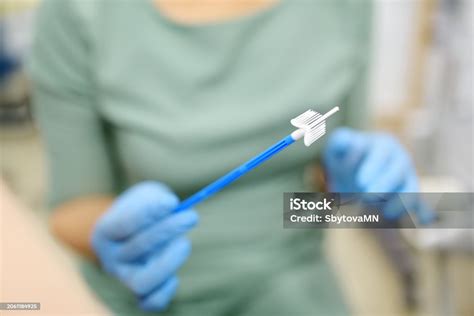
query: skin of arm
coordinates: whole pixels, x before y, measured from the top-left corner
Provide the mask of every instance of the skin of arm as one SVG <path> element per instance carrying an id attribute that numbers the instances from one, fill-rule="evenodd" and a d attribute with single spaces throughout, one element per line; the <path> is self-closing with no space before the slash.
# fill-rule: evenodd
<path id="1" fill-rule="evenodd" d="M 75 251 L 82 255 L 92 259 L 96 258 L 91 245 L 91 237 L 96 222 L 102 214 L 106 212 L 114 200 L 114 197 L 110 195 L 95 195 L 93 196 L 87 196 L 73 199 L 59 205 L 54 211 L 49 220 L 49 224 L 50 230 L 54 236 L 62 242 L 69 246 Z"/>

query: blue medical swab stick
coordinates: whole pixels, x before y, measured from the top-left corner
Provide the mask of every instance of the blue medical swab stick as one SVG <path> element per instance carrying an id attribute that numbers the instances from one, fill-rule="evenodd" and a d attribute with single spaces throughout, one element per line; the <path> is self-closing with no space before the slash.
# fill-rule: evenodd
<path id="1" fill-rule="evenodd" d="M 291 120 L 291 125 L 299 128 L 263 152 L 236 168 L 214 182 L 205 187 L 179 204 L 175 210 L 177 212 L 190 208 L 210 197 L 256 167 L 269 159 L 296 141 L 304 137 L 304 142 L 307 147 L 325 134 L 326 128 L 326 119 L 339 110 L 339 107 L 335 107 L 323 115 L 312 110 L 307 111 L 295 118 Z"/>

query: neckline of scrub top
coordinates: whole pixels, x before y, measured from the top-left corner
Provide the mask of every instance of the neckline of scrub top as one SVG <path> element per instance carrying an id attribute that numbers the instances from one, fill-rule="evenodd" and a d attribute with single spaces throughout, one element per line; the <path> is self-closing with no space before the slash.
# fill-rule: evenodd
<path id="1" fill-rule="evenodd" d="M 189 23 L 177 21 L 163 14 L 157 6 L 155 5 L 153 0 L 146 0 L 147 8 L 151 10 L 155 16 L 168 25 L 184 30 L 193 31 L 217 28 L 237 26 L 241 24 L 245 24 L 251 22 L 260 20 L 275 13 L 275 12 L 279 10 L 289 1 L 283 0 L 276 0 L 276 2 L 269 7 L 234 17 L 220 20 L 198 23 Z"/>

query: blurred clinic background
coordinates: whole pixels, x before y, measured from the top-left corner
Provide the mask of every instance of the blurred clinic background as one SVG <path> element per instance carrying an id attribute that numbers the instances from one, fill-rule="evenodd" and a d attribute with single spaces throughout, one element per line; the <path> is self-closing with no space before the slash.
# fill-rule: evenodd
<path id="1" fill-rule="evenodd" d="M 422 180 L 422 190 L 429 192 L 474 191 L 473 164 L 473 0 L 381 0 L 374 2 L 372 59 L 369 95 L 372 121 L 375 129 L 389 131 L 397 135 L 412 153 Z M 74 269 L 74 256 L 51 239 L 47 232 L 45 198 L 46 181 L 44 167 L 43 147 L 30 109 L 30 92 L 24 67 L 34 30 L 35 11 L 41 0 L 0 0 L 0 157 L 1 161 L 0 198 L 0 228 L 2 245 L 0 251 L 0 301 L 38 301 L 50 304 L 58 304 L 57 295 L 61 293 L 61 304 L 68 304 L 70 312 L 100 314 L 104 309 L 89 292 Z M 403 239 L 393 243 L 388 235 L 359 230 L 328 231 L 327 252 L 354 315 L 474 315 L 474 266 L 472 233 L 460 230 L 422 230 L 402 232 Z M 15 251 L 16 257 L 9 256 L 9 251 Z M 12 239 L 13 234 L 22 238 Z"/>

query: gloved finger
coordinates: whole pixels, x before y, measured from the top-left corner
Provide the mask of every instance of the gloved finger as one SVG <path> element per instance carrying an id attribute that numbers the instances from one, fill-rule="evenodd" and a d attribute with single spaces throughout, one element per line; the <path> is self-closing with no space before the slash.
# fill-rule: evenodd
<path id="1" fill-rule="evenodd" d="M 408 159 L 405 155 L 393 155 L 387 163 L 384 171 L 379 174 L 371 183 L 367 184 L 367 192 L 396 192 L 396 189 L 400 187 L 405 181 L 413 172 Z"/>
<path id="2" fill-rule="evenodd" d="M 181 265 L 185 262 L 189 255 L 191 250 L 191 244 L 186 238 L 181 237 L 167 245 L 159 254 L 150 258 L 141 269 L 137 271 L 135 275 L 131 278 L 127 284 L 137 296 L 143 296 L 148 294 L 155 288 L 161 284 L 178 270 Z"/>
<path id="3" fill-rule="evenodd" d="M 198 220 L 198 214 L 193 210 L 185 210 L 185 211 L 170 215 L 135 235 L 123 243 L 117 254 L 117 259 L 125 261 L 132 261 L 137 259 L 162 246 L 169 241 L 175 239 L 189 230 L 197 224 Z"/>
<path id="4" fill-rule="evenodd" d="M 353 183 L 351 175 L 357 168 L 364 155 L 365 149 L 367 145 L 367 139 L 364 134 L 347 128 L 340 128 L 331 134 L 323 155 L 325 168 L 327 173 L 330 186 L 332 186 L 343 181 L 349 184 Z"/>
<path id="5" fill-rule="evenodd" d="M 117 275 L 116 269 L 116 262 L 113 257 L 117 252 L 119 246 L 118 242 L 106 238 L 100 234 L 93 233 L 91 240 L 91 244 L 100 261 L 102 268 L 108 273 L 113 275 Z"/>
<path id="6" fill-rule="evenodd" d="M 167 307 L 174 296 L 177 290 L 179 284 L 179 280 L 175 275 L 164 282 L 162 286 L 161 286 L 150 294 L 140 300 L 140 304 L 139 305 L 141 309 L 149 311 L 163 311 Z"/>
<path id="7" fill-rule="evenodd" d="M 325 157 L 326 162 L 330 162 L 335 160 L 339 161 L 346 158 L 348 154 L 360 151 L 365 145 L 364 137 L 362 137 L 362 133 L 356 131 L 349 128 L 339 128 L 330 135 L 324 151 Z"/>
<path id="8" fill-rule="evenodd" d="M 417 197 L 415 194 L 411 196 L 406 193 L 403 198 L 397 197 L 393 199 L 386 203 L 383 210 L 385 218 L 392 220 L 399 218 L 410 210 L 416 210 L 417 202 Z M 400 194 L 411 192 L 418 192 L 418 182 L 416 176 L 409 176 L 405 181 L 400 188 L 396 190 Z"/>
<path id="9" fill-rule="evenodd" d="M 416 193 L 401 193 L 400 195 L 403 208 L 401 207 L 399 202 L 395 200 L 389 202 L 384 210 L 384 215 L 387 219 L 392 220 L 402 218 L 406 215 L 413 214 L 410 216 L 416 218 L 416 223 L 421 225 L 425 225 L 433 223 L 437 218 L 436 214 L 425 202 L 421 200 L 421 196 Z"/>
<path id="10" fill-rule="evenodd" d="M 409 178 L 404 186 L 401 191 L 402 201 L 403 199 L 404 204 L 409 206 L 409 211 L 413 212 L 417 219 L 418 223 L 424 225 L 433 223 L 437 218 L 435 211 L 427 204 L 423 200 L 422 195 L 419 194 L 420 189 L 417 176 L 413 175 L 413 176 Z"/>
<path id="11" fill-rule="evenodd" d="M 438 217 L 436 213 L 425 201 L 421 200 L 421 196 L 416 210 L 415 213 L 419 224 L 424 225 L 425 225 L 431 224 L 436 221 Z"/>
<path id="12" fill-rule="evenodd" d="M 116 200 L 111 208 L 99 221 L 96 229 L 110 239 L 120 240 L 128 237 L 141 229 L 150 225 L 172 212 L 179 202 L 178 198 L 164 185 L 160 183 L 149 181 L 134 186 L 123 194 Z"/>
<path id="13" fill-rule="evenodd" d="M 126 263 L 118 261 L 115 261 L 113 267 L 113 271 L 112 275 L 113 275 L 123 283 L 126 285 L 130 284 L 130 283 L 134 276 L 135 275 L 142 269 L 143 269 L 144 263 L 130 263 L 126 262 Z"/>
<path id="14" fill-rule="evenodd" d="M 330 135 L 325 148 L 325 152 L 328 156 L 328 158 L 333 159 L 340 159 L 344 157 L 356 134 L 354 130 L 347 128 L 339 128 L 330 134 Z"/>
<path id="15" fill-rule="evenodd" d="M 405 205 L 397 194 L 390 194 L 394 197 L 392 198 L 386 202 L 383 208 L 383 214 L 385 219 L 390 220 L 395 220 L 402 217 L 403 216 L 408 215 L 408 210 Z"/>
<path id="16" fill-rule="evenodd" d="M 374 141 L 368 146 L 366 154 L 359 166 L 358 170 L 356 172 L 356 181 L 357 185 L 362 191 L 366 192 L 370 183 L 374 181 L 377 177 L 381 175 L 390 157 L 390 149 L 387 143 L 383 141 Z"/>

